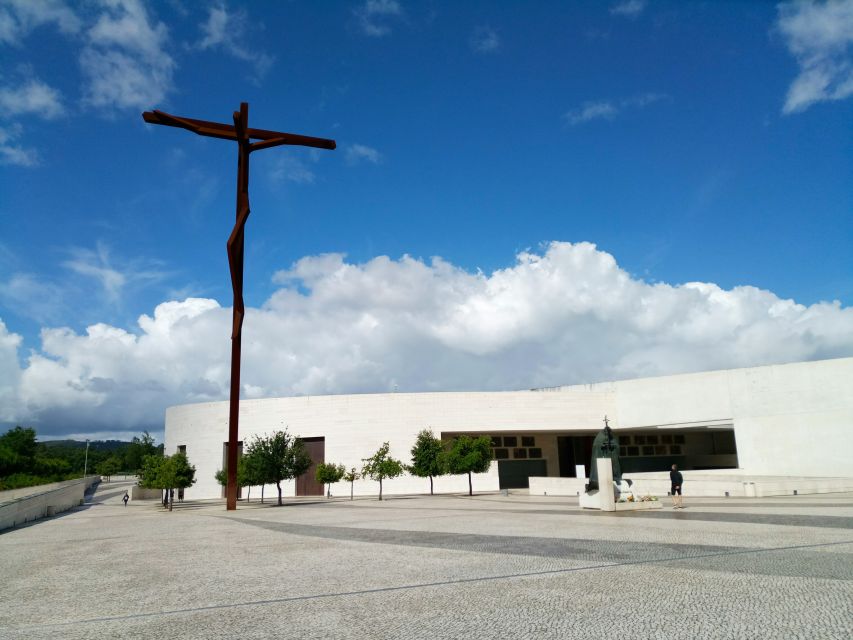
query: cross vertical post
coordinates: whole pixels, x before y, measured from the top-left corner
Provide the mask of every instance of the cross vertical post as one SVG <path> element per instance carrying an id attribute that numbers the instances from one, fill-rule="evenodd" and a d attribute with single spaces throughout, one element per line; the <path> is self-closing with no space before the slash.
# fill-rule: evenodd
<path id="1" fill-rule="evenodd" d="M 236 510 L 239 422 L 240 374 L 242 326 L 245 313 L 243 297 L 244 231 L 250 211 L 249 200 L 249 161 L 251 152 L 282 145 L 295 145 L 334 150 L 337 144 L 333 140 L 280 132 L 248 128 L 248 103 L 242 102 L 239 111 L 234 112 L 232 125 L 175 116 L 156 110 L 143 113 L 143 119 L 148 123 L 183 128 L 199 135 L 237 141 L 238 155 L 236 201 L 236 220 L 227 243 L 227 249 L 233 296 L 231 366 L 228 444 L 226 459 L 227 474 L 226 489 L 226 510 Z M 253 143 L 252 138 L 260 141 Z"/>

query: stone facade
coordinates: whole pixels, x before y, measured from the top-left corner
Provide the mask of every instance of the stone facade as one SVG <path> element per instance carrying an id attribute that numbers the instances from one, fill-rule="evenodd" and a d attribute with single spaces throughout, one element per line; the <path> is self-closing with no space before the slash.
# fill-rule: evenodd
<path id="1" fill-rule="evenodd" d="M 562 387 L 531 391 L 485 392 L 405 393 L 314 396 L 247 400 L 241 401 L 240 434 L 245 443 L 253 436 L 285 428 L 303 437 L 325 437 L 325 460 L 361 469 L 361 461 L 388 440 L 392 455 L 408 463 L 416 434 L 425 427 L 445 438 L 458 434 L 535 435 L 537 452 L 547 464 L 547 476 L 569 475 L 559 464 L 558 437 L 590 436 L 600 429 L 605 414 L 619 437 L 634 434 L 661 434 L 654 442 L 661 442 L 667 434 L 678 434 L 684 444 L 676 447 L 696 468 L 735 467 L 740 474 L 811 477 L 853 477 L 853 370 L 853 358 L 838 359 Z M 223 465 L 223 443 L 227 440 L 228 402 L 173 406 L 166 411 L 166 452 L 172 452 L 184 445 L 191 462 L 197 467 L 197 484 L 186 492 L 188 498 L 218 498 L 222 493 L 213 476 Z M 429 480 L 405 476 L 384 483 L 384 491 L 392 494 L 428 492 Z M 734 432 L 735 456 L 711 451 L 713 433 Z M 436 478 L 436 492 L 467 492 L 467 477 L 456 476 Z M 488 473 L 474 477 L 474 491 L 493 491 L 499 489 L 498 463 Z M 379 483 L 360 481 L 355 484 L 356 495 L 377 493 Z M 333 486 L 333 494 L 349 494 L 349 485 Z M 663 466 L 675 450 L 671 446 L 657 462 Z M 286 495 L 294 495 L 294 482 L 286 483 Z"/>

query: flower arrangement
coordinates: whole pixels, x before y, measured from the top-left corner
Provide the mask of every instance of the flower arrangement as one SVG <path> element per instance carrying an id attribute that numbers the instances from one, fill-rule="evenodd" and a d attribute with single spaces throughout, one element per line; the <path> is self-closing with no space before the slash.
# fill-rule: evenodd
<path id="1" fill-rule="evenodd" d="M 657 502 L 659 497 L 651 495 L 637 496 L 633 494 L 627 494 L 627 496 L 624 495 L 619 498 L 618 502 L 622 503 L 631 502 L 629 503 L 638 502 Z"/>

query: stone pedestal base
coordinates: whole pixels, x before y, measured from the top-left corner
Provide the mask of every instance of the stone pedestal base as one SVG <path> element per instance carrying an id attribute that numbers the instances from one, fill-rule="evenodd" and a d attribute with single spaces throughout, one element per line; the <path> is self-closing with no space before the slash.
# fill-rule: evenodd
<path id="1" fill-rule="evenodd" d="M 658 509 L 663 507 L 659 501 L 639 502 L 616 502 L 616 488 L 613 479 L 612 465 L 610 459 L 600 458 L 595 461 L 597 466 L 599 490 L 587 492 L 579 496 L 579 504 L 580 508 L 595 509 L 606 511 L 621 511 Z M 619 487 L 620 493 L 625 493 L 628 485 L 624 484 Z"/>

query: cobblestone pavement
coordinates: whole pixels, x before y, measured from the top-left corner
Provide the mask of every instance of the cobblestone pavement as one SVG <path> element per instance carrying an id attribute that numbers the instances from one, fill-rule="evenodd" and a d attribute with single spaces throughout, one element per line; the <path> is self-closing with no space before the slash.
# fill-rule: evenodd
<path id="1" fill-rule="evenodd" d="M 125 483 L 102 484 L 88 506 L 0 535 L 0 638 L 317 638 L 455 638 L 844 638 L 853 637 L 853 494 L 745 499 L 692 499 L 685 510 L 606 514 L 579 510 L 575 499 L 537 496 L 411 497 L 385 500 L 290 500 L 285 507 L 241 503 L 237 512 L 226 512 L 222 501 L 183 503 L 170 513 L 150 501 L 121 505 Z"/>

